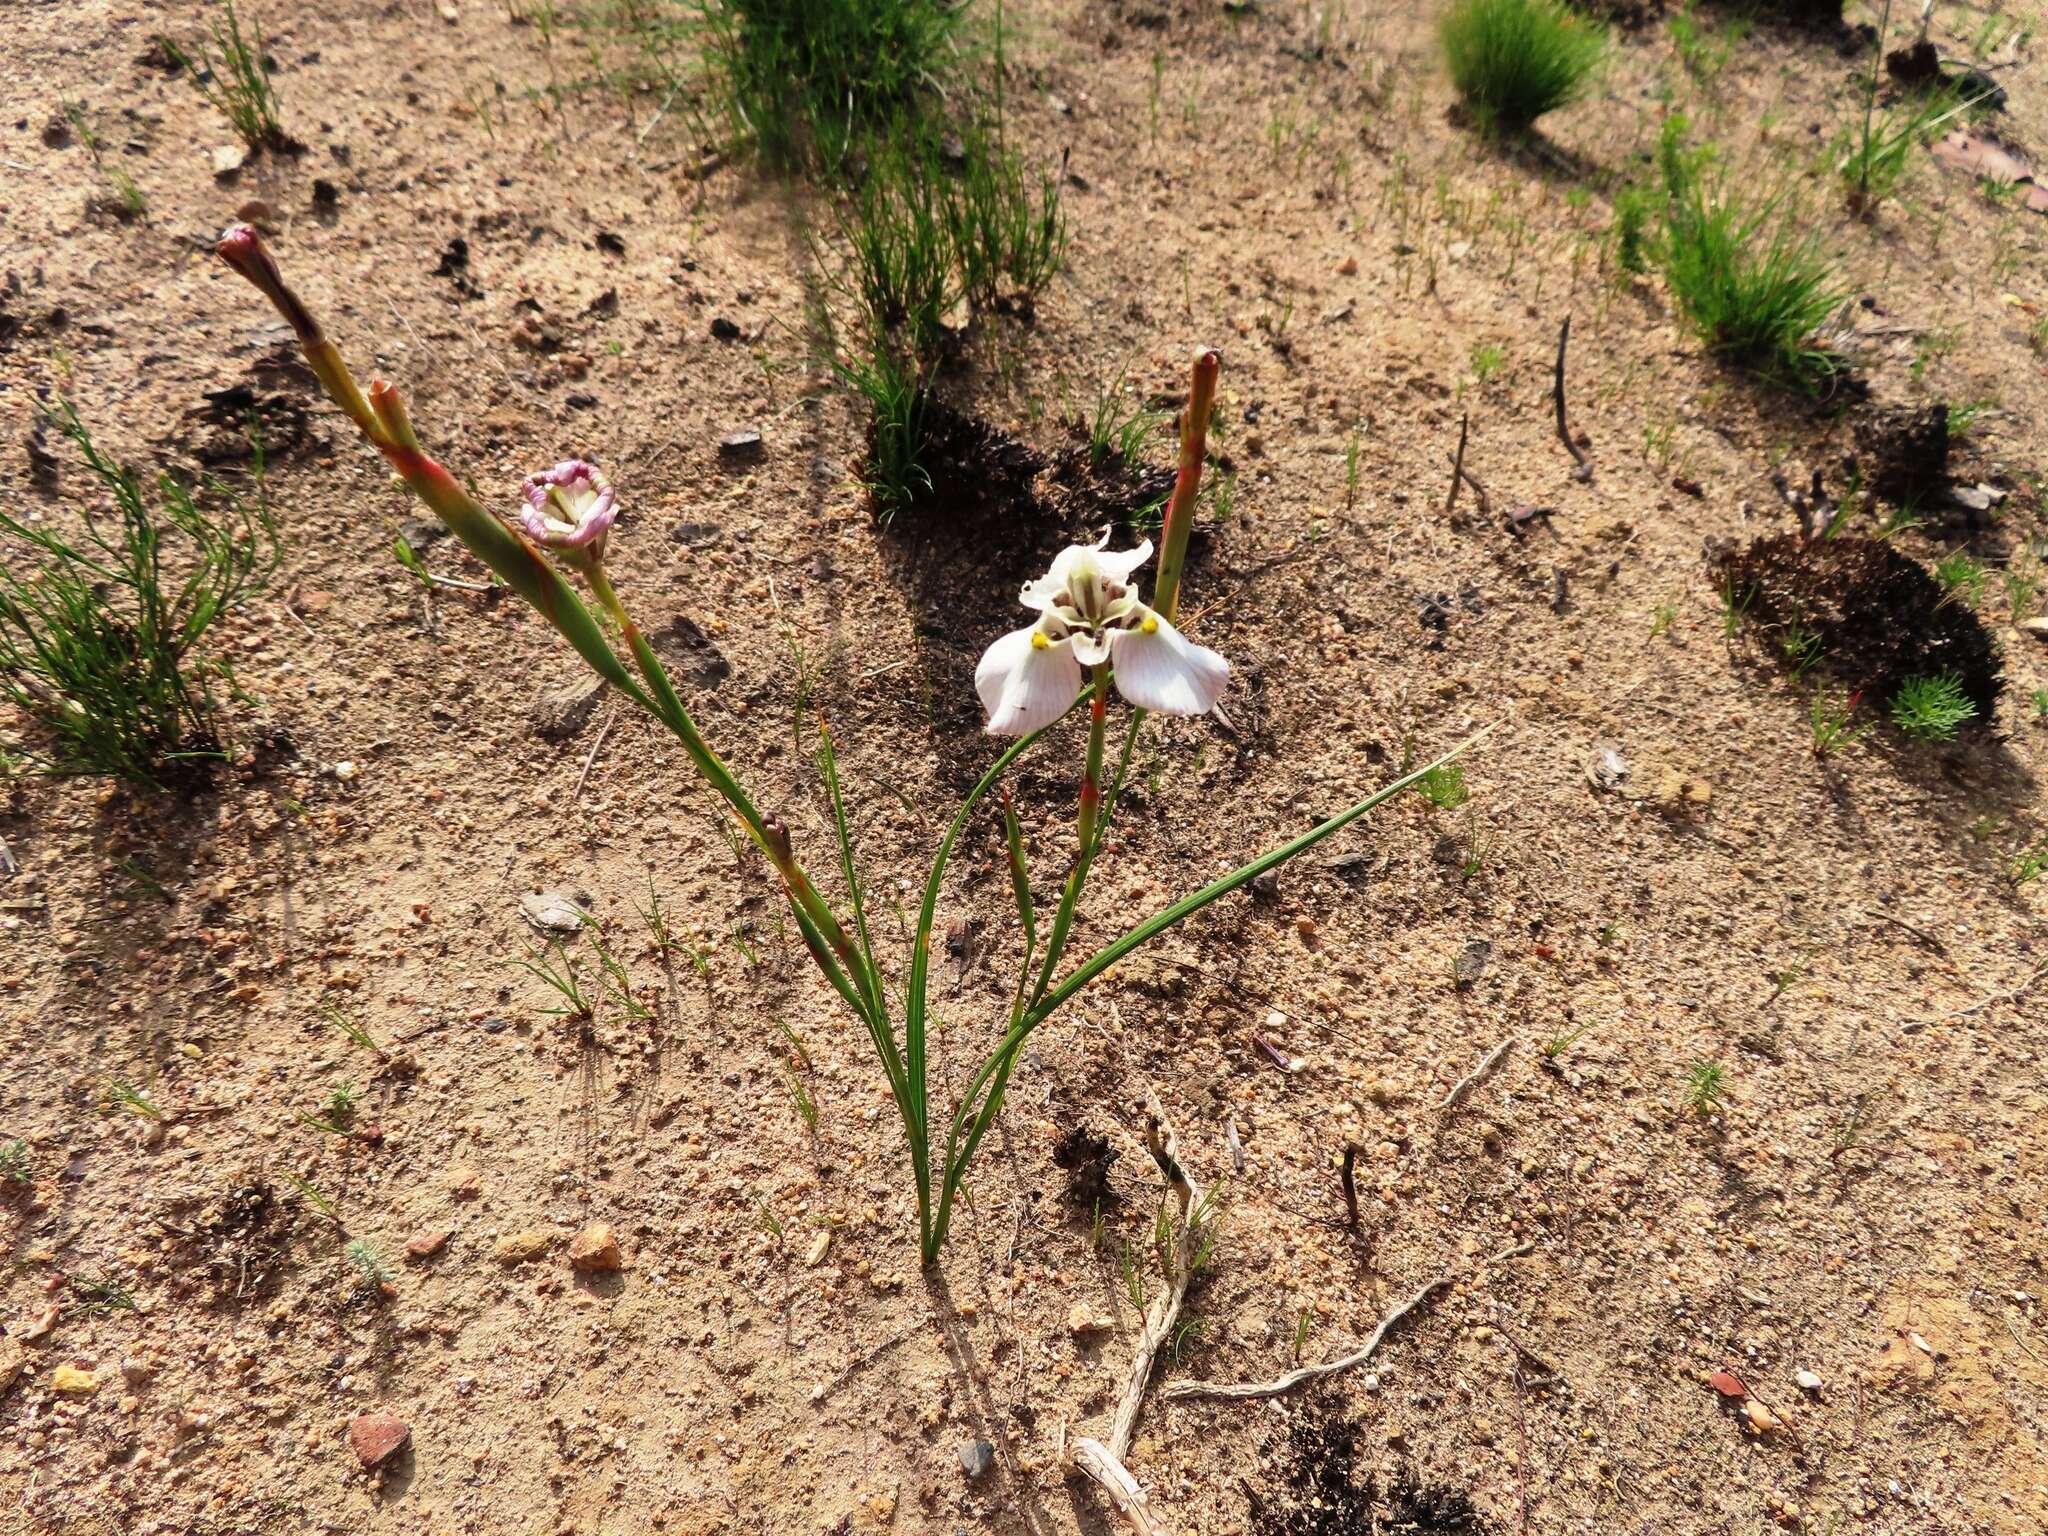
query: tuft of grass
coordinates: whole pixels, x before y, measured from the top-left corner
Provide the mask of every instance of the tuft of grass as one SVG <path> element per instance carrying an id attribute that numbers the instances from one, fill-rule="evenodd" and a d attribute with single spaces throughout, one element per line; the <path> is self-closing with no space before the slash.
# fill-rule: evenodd
<path id="1" fill-rule="evenodd" d="M 1142 464 L 1143 450 L 1168 419 L 1161 413 L 1150 409 L 1128 389 L 1126 370 L 1120 369 L 1116 377 L 1100 392 L 1088 422 L 1090 462 L 1098 467 L 1111 463 L 1134 469 Z"/>
<path id="2" fill-rule="evenodd" d="M 2037 720 L 2048 721 L 2048 688 L 2036 688 L 2030 693 L 2029 702 Z"/>
<path id="3" fill-rule="evenodd" d="M 966 296 L 978 307 L 992 307 L 1011 295 L 1033 296 L 1048 284 L 1064 260 L 1067 231 L 1057 177 L 1049 170 L 1028 173 L 1020 156 L 1006 145 L 1000 133 L 978 120 L 962 130 L 960 168 L 941 183 L 945 221 Z"/>
<path id="4" fill-rule="evenodd" d="M 1823 691 L 1817 691 L 1810 702 L 1809 719 L 1815 757 L 1824 758 L 1831 752 L 1853 744 L 1874 727 L 1868 724 L 1859 727 L 1851 724 L 1861 695 L 1855 692 L 1844 698 L 1836 698 Z"/>
<path id="5" fill-rule="evenodd" d="M 1964 550 L 1956 549 L 1934 564 L 1933 573 L 1944 592 L 1944 600 L 1962 603 L 1973 608 L 1982 602 L 1989 577 L 1988 567 Z"/>
<path id="6" fill-rule="evenodd" d="M 277 97 L 269 78 L 269 68 L 261 28 L 252 21 L 246 36 L 232 0 L 220 0 L 219 13 L 209 22 L 213 48 L 198 44 L 196 59 L 165 35 L 158 39 L 167 56 L 189 74 L 202 95 L 226 117 L 250 150 L 268 149 L 283 152 L 299 148 L 282 127 Z M 220 51 L 217 66 L 212 49 Z"/>
<path id="7" fill-rule="evenodd" d="M 835 214 L 839 243 L 846 255 L 835 280 L 877 339 L 901 333 L 914 357 L 934 357 L 944 336 L 946 315 L 962 294 L 937 153 L 924 137 L 913 133 L 908 142 L 878 148 Z"/>
<path id="8" fill-rule="evenodd" d="M 43 523 L 29 524 L 0 509 L 0 532 L 13 536 L 33 559 L 12 552 L 0 564 L 0 696 L 34 724 L 41 739 L 33 753 L 51 774 L 114 777 L 151 791 L 189 783 L 225 756 L 215 685 L 236 691 L 227 661 L 198 654 L 211 628 L 262 590 L 280 554 L 275 527 L 263 498 L 260 444 L 255 462 L 256 498 L 246 502 L 214 484 L 207 488 L 220 510 L 203 505 L 189 489 L 163 475 L 152 506 L 140 479 L 101 453 L 68 401 L 50 414 L 114 504 L 118 525 L 88 509 L 76 540 Z"/>
<path id="9" fill-rule="evenodd" d="M 17 1138 L 0 1146 L 0 1184 L 28 1185 L 33 1182 L 33 1171 L 28 1147 L 25 1141 Z"/>
<path id="10" fill-rule="evenodd" d="M 1702 1118 L 1717 1114 L 1722 1107 L 1722 1097 L 1726 1088 L 1726 1070 L 1718 1061 L 1696 1060 L 1687 1067 L 1683 1080 L 1682 1105 Z"/>
<path id="11" fill-rule="evenodd" d="M 2022 849 L 2011 856 L 2007 864 L 2007 876 L 2015 888 L 2023 886 L 2039 878 L 2048 871 L 2048 838 L 2033 846 Z"/>
<path id="12" fill-rule="evenodd" d="M 783 166 L 840 164 L 866 131 L 884 127 L 938 84 L 967 9 L 948 0 L 695 0 L 695 21 L 704 45 L 710 98 L 738 135 L 751 141 L 768 161 Z"/>
<path id="13" fill-rule="evenodd" d="M 1576 100 L 1585 91 L 1608 49 L 1605 30 L 1553 0 L 1456 0 L 1440 23 L 1440 40 L 1451 81 L 1484 132 L 1524 133 L 1537 119 Z"/>
<path id="14" fill-rule="evenodd" d="M 1506 362 L 1506 351 L 1495 343 L 1478 343 L 1473 347 L 1470 356 L 1470 364 L 1476 382 L 1484 384 L 1497 374 Z"/>
<path id="15" fill-rule="evenodd" d="M 1685 119 L 1669 118 L 1659 154 L 1666 192 L 1658 255 L 1674 299 L 1692 328 L 1711 349 L 1771 380 L 1816 393 L 1840 371 L 1841 360 L 1814 337 L 1844 301 L 1829 260 L 1785 192 L 1754 199 L 1714 164 L 1711 152 L 1684 148 Z"/>
<path id="16" fill-rule="evenodd" d="M 1656 198 L 1648 189 L 1631 184 L 1621 188 L 1615 196 L 1610 234 L 1616 266 L 1623 272 L 1637 275 L 1647 273 L 1651 266 L 1651 223 L 1657 208 Z"/>
<path id="17" fill-rule="evenodd" d="M 925 420 L 928 401 L 919 370 L 906 363 L 884 339 L 858 355 L 835 350 L 829 362 L 837 378 L 865 401 L 869 417 L 868 449 L 860 475 L 878 518 L 886 521 L 932 487 L 931 476 L 924 463 L 928 442 Z"/>
<path id="18" fill-rule="evenodd" d="M 1962 726 L 1977 716 L 1976 706 L 1964 693 L 1959 678 L 1952 672 L 1937 675 L 1912 677 L 1902 683 L 1892 699 L 1890 709 L 1893 722 L 1909 739 L 1920 742 L 1943 742 L 1953 740 Z"/>
<path id="19" fill-rule="evenodd" d="M 1874 49 L 1873 74 L 1859 130 L 1847 138 L 1836 165 L 1850 213 L 1867 218 L 1895 193 L 1910 166 L 1913 151 L 1935 135 L 1947 122 L 1970 111 L 1978 102 L 1964 99 L 1955 91 L 1935 91 L 1878 114 L 1874 111 L 1876 59 L 1883 51 Z"/>

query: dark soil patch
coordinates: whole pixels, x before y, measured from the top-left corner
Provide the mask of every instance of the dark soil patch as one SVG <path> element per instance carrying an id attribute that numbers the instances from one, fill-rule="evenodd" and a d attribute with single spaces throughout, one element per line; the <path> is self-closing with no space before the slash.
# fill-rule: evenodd
<path id="1" fill-rule="evenodd" d="M 1861 471 L 1866 487 L 1879 498 L 1900 506 L 1934 499 L 1948 487 L 1950 443 L 1947 402 L 1935 402 L 1920 408 L 1877 410 L 1859 416 L 1854 425 L 1856 451 L 1849 468 Z"/>
<path id="2" fill-rule="evenodd" d="M 1853 534 L 1809 541 L 1794 532 L 1756 540 L 1747 549 L 1722 558 L 1720 575 L 1782 658 L 1786 639 L 1799 629 L 1817 640 L 1817 666 L 1851 687 L 1887 702 L 1901 683 L 1915 676 L 1955 673 L 1982 721 L 1990 719 L 2003 682 L 2000 663 L 1991 635 L 1965 605 L 1944 602 L 1944 591 L 1926 569 L 1885 542 Z"/>
<path id="3" fill-rule="evenodd" d="M 1293 1422 L 1281 1468 L 1279 1491 L 1269 1498 L 1246 1484 L 1252 1529 L 1262 1536 L 1366 1536 L 1377 1531 L 1411 1536 L 1446 1536 L 1450 1533 L 1484 1533 L 1490 1528 L 1464 1492 L 1425 1484 L 1404 1472 L 1382 1496 L 1374 1479 L 1360 1467 L 1360 1426 L 1338 1415 L 1310 1410 Z"/>
<path id="4" fill-rule="evenodd" d="M 1115 1198 L 1109 1184 L 1109 1173 L 1119 1154 L 1106 1138 L 1092 1131 L 1084 1124 L 1077 1122 L 1068 1128 L 1055 1145 L 1052 1156 L 1055 1165 L 1066 1173 L 1066 1192 L 1068 1200 L 1080 1211 L 1091 1213 L 1112 1203 Z"/>

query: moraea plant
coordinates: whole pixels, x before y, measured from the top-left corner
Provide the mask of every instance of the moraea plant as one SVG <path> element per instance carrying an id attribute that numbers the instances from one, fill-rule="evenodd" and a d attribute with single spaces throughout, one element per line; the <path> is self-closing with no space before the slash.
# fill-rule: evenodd
<path id="1" fill-rule="evenodd" d="M 977 679 L 995 733 L 1020 733 L 965 797 L 942 837 L 925 885 L 906 967 L 899 983 L 876 961 L 831 733 L 820 725 L 816 760 L 834 822 L 847 916 L 837 915 L 798 860 L 784 822 L 763 814 L 701 736 L 653 651 L 611 585 L 604 545 L 616 508 L 611 489 L 590 465 L 574 460 L 529 480 L 516 525 L 489 514 L 421 448 L 392 384 L 379 380 L 363 391 L 248 226 L 237 225 L 219 242 L 222 259 L 262 290 L 293 328 L 322 386 L 411 488 L 485 564 L 546 617 L 604 679 L 668 727 L 780 877 L 794 920 L 818 968 L 868 1030 L 905 1128 L 915 1186 L 922 1260 L 935 1263 L 974 1155 L 1002 1107 L 1011 1072 L 1030 1034 L 1119 960 L 1157 935 L 1340 830 L 1463 752 L 1471 739 L 1269 853 L 1178 901 L 1062 972 L 1083 889 L 1104 842 L 1147 710 L 1200 715 L 1216 703 L 1229 671 L 1221 657 L 1183 637 L 1173 625 L 1220 360 L 1212 350 L 1198 354 L 1181 435 L 1181 464 L 1166 516 L 1152 602 L 1141 603 L 1129 583 L 1150 547 L 1118 555 L 1086 545 L 1064 552 L 1049 575 L 1024 590 L 1040 619 L 992 645 Z M 933 1116 L 927 1066 L 931 940 L 947 864 L 968 820 L 1012 764 L 1085 700 L 1090 720 L 1080 790 L 1077 846 L 1050 921 L 1041 926 L 1020 827 L 1006 794 L 1002 796 L 1004 831 L 1023 940 L 1023 957 L 1002 1033 L 955 1104 Z M 1104 778 L 1108 696 L 1112 688 L 1133 705 L 1114 775 Z M 631 659 L 630 671 L 599 618 L 587 608 L 548 553 L 584 578 Z"/>

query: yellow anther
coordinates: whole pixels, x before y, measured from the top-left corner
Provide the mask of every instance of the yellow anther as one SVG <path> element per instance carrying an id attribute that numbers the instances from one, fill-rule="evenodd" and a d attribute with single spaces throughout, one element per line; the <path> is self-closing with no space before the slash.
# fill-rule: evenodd
<path id="1" fill-rule="evenodd" d="M 1034 630 L 1031 636 L 1031 643 L 1034 650 L 1043 650 L 1049 647 L 1050 642 L 1043 632 Z"/>
<path id="2" fill-rule="evenodd" d="M 1140 630 L 1147 635 L 1151 635 L 1157 632 L 1159 625 L 1159 621 L 1156 615 L 1149 614 L 1141 621 Z"/>

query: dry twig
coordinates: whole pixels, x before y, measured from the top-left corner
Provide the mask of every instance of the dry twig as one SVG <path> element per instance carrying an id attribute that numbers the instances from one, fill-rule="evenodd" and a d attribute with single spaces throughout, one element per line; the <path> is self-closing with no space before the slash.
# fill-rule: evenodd
<path id="1" fill-rule="evenodd" d="M 1347 1371 L 1372 1358 L 1392 1328 L 1417 1310 L 1429 1305 L 1455 1282 L 1448 1274 L 1430 1281 L 1382 1319 L 1373 1333 L 1359 1348 L 1342 1357 L 1313 1366 L 1299 1368 L 1271 1381 L 1252 1383 L 1225 1383 L 1205 1381 L 1177 1382 L 1161 1390 L 1164 1399 L 1215 1398 L 1238 1400 L 1267 1398 L 1282 1395 L 1302 1385 Z M 1530 1252 L 1534 1244 L 1525 1242 L 1490 1256 L 1484 1263 L 1489 1265 Z"/>
<path id="2" fill-rule="evenodd" d="M 1460 437 L 1453 463 L 1451 480 L 1444 509 L 1446 518 L 1454 511 L 1461 484 L 1466 477 L 1463 466 L 1469 430 L 1469 412 L 1461 415 Z"/>
<path id="3" fill-rule="evenodd" d="M 1218 1216 L 1180 1164 L 1176 1139 L 1156 1095 L 1148 1095 L 1148 1147 L 1180 1210 L 1179 1239 L 1173 1251 L 1173 1273 L 1146 1311 L 1140 1338 L 1106 1441 L 1084 1437 L 1075 1441 L 1068 1456 L 1073 1466 L 1101 1486 L 1124 1519 L 1142 1536 L 1164 1532 L 1146 1508 L 1144 1491 L 1124 1464 L 1159 1351 L 1171 1337 L 1206 1242 L 1207 1232 Z"/>
<path id="4" fill-rule="evenodd" d="M 1454 1085 L 1438 1106 L 1440 1111 L 1449 1112 L 1461 1104 L 1498 1069 L 1514 1043 L 1514 1037 L 1508 1037 L 1494 1047 L 1471 1073 Z"/>
<path id="5" fill-rule="evenodd" d="M 1554 370 L 1553 390 L 1557 435 L 1575 462 L 1574 478 L 1583 481 L 1590 481 L 1593 473 L 1591 462 L 1575 442 L 1567 423 L 1564 382 L 1565 378 L 1566 354 L 1571 322 L 1568 314 L 1561 325 Z"/>

